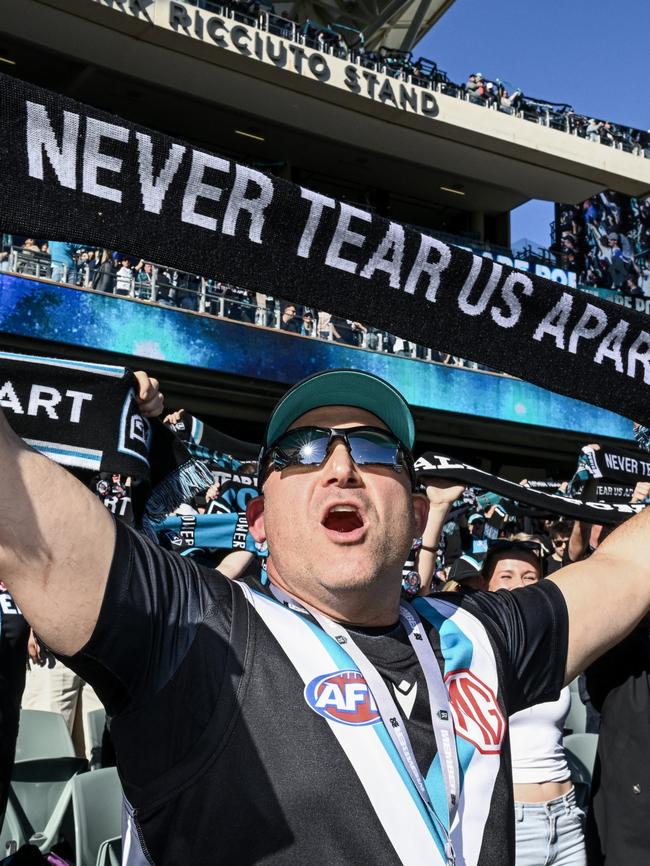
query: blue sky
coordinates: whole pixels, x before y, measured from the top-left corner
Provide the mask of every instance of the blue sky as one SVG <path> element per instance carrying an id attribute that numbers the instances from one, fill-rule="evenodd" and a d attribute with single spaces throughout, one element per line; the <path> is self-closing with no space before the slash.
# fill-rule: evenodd
<path id="1" fill-rule="evenodd" d="M 569 103 L 581 113 L 644 129 L 650 128 L 650 100 L 647 89 L 650 48 L 650 0 L 546 0 L 542 4 L 516 0 L 493 0 L 487 4 L 474 0 L 457 0 L 454 4 L 418 46 L 413 54 L 429 57 L 456 82 L 466 81 L 468 73 L 479 71 L 489 78 L 510 81 L 534 97 Z M 532 202 L 512 212 L 512 241 L 525 236 L 546 246 L 550 242 L 549 224 L 553 219 L 553 205 L 545 202 Z"/>

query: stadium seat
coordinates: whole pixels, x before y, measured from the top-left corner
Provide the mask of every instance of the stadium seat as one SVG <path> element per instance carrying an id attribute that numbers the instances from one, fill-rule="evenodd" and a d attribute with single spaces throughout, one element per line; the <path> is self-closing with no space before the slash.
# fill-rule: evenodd
<path id="1" fill-rule="evenodd" d="M 122 810 L 122 788 L 115 768 L 107 768 L 76 776 L 72 782 L 72 793 L 76 846 L 76 866 L 95 866 L 100 863 L 106 866 L 115 862 L 119 863 L 119 859 L 115 859 L 120 847 L 118 840 L 121 836 Z"/>
<path id="2" fill-rule="evenodd" d="M 87 713 L 85 721 L 85 733 L 88 741 L 85 745 L 91 756 L 90 763 L 90 769 L 95 770 L 101 768 L 102 748 L 102 741 L 105 724 L 106 713 L 104 709 L 98 709 Z"/>
<path id="3" fill-rule="evenodd" d="M 96 866 L 121 866 L 122 858 L 122 837 L 114 837 L 116 838 L 104 841 L 101 845 L 97 855 Z"/>
<path id="4" fill-rule="evenodd" d="M 61 757 L 33 760 L 24 760 L 14 765 L 9 795 L 9 801 L 15 813 L 24 837 L 39 847 L 42 852 L 49 851 L 59 838 L 61 825 L 70 804 L 72 796 L 72 780 L 77 774 L 85 772 L 88 767 L 86 759 L 73 757 Z"/>
<path id="5" fill-rule="evenodd" d="M 589 733 L 578 733 L 565 736 L 563 742 L 566 753 L 567 760 L 576 792 L 576 796 L 579 804 L 584 810 L 588 804 L 598 743 L 598 735 Z"/>
<path id="6" fill-rule="evenodd" d="M 13 842 L 17 849 L 27 841 L 24 834 L 21 824 L 10 801 L 7 805 L 3 824 L 0 830 L 0 858 L 3 858 L 9 854 L 8 846 Z"/>
<path id="7" fill-rule="evenodd" d="M 30 761 L 48 758 L 75 758 L 75 752 L 71 737 L 63 717 L 61 713 L 22 709 L 20 715 L 20 722 L 16 748 L 15 762 Z"/>
<path id="8" fill-rule="evenodd" d="M 587 711 L 585 706 L 580 697 L 577 684 L 579 680 L 575 679 L 570 684 L 570 690 L 571 702 L 570 709 L 564 724 L 564 730 L 566 735 L 583 734 L 586 732 L 586 727 Z"/>

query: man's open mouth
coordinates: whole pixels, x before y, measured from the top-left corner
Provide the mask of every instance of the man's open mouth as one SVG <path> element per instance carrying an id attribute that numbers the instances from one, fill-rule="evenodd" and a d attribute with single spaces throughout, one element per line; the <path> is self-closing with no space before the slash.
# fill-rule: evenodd
<path id="1" fill-rule="evenodd" d="M 357 508 L 351 505 L 333 505 L 327 512 L 322 522 L 323 526 L 328 530 L 339 533 L 351 533 L 364 527 L 364 522 Z"/>

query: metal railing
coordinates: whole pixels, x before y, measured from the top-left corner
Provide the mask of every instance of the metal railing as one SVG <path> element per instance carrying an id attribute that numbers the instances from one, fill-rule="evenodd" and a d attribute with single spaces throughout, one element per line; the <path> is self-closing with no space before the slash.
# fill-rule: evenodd
<path id="1" fill-rule="evenodd" d="M 497 373 L 489 368 L 396 337 L 388 332 L 360 323 L 352 323 L 332 316 L 328 313 L 313 311 L 307 317 L 288 319 L 284 314 L 285 308 L 299 305 L 266 296 L 263 304 L 252 300 L 252 293 L 213 279 L 208 279 L 148 262 L 139 264 L 137 272 L 129 274 L 102 266 L 92 267 L 86 264 L 72 266 L 51 262 L 48 254 L 32 252 L 21 247 L 12 247 L 8 257 L 0 266 L 0 270 L 17 275 L 51 280 L 63 285 L 70 285 L 153 305 L 168 307 L 243 323 L 248 325 L 269 328 L 312 339 L 324 340 L 376 352 L 479 371 Z"/>
<path id="2" fill-rule="evenodd" d="M 633 154 L 650 159 L 650 135 L 647 131 L 592 118 L 577 113 L 572 106 L 530 97 L 517 88 L 508 96 L 504 82 L 482 80 L 491 87 L 485 94 L 469 91 L 467 84 L 453 83 L 434 61 L 423 57 L 414 60 L 412 52 L 383 48 L 369 50 L 365 47 L 363 34 L 354 28 L 335 24 L 323 26 L 311 21 L 296 22 L 276 14 L 271 3 L 263 0 L 224 0 L 182 0 L 187 4 L 251 26 L 264 32 L 284 38 L 293 42 L 416 86 L 466 101 Z"/>

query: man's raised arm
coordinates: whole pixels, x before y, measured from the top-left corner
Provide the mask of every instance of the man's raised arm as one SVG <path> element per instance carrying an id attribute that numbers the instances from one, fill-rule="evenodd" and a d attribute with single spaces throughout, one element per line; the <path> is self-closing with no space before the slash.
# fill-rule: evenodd
<path id="1" fill-rule="evenodd" d="M 113 520 L 99 500 L 67 471 L 30 448 L 14 433 L 0 410 L 0 553 L 0 579 L 7 585 L 26 618 L 38 635 L 55 651 L 70 655 L 81 649 L 91 635 L 97 619 L 113 554 L 115 535 Z M 138 372 L 140 410 L 145 414 L 154 415 L 161 412 L 162 397 L 158 393 L 157 382 Z"/>
<path id="2" fill-rule="evenodd" d="M 603 542 L 589 559 L 571 565 L 558 571 L 549 579 L 557 583 L 565 597 L 569 614 L 569 642 L 566 681 L 570 681 L 596 658 L 627 635 L 650 610 L 650 507 L 620 526 Z"/>

